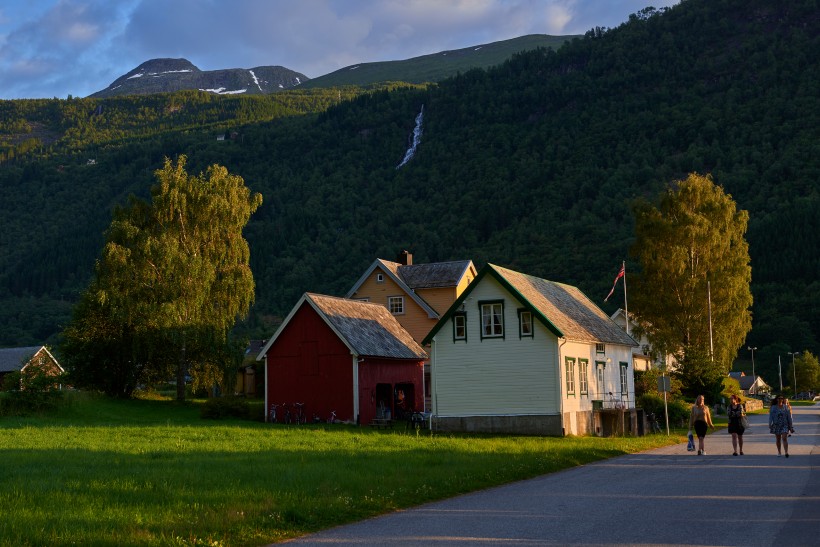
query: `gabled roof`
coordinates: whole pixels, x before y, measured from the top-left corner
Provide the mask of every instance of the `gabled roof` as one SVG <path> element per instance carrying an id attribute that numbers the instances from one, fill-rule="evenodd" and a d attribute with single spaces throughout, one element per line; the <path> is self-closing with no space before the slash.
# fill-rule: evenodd
<path id="1" fill-rule="evenodd" d="M 439 314 L 414 291 L 420 289 L 455 287 L 474 265 L 471 260 L 452 261 L 424 264 L 406 265 L 377 258 L 358 280 L 345 296 L 350 299 L 358 290 L 361 286 L 377 268 L 381 269 L 423 309 L 427 312 L 429 318 L 438 318 Z"/>
<path id="2" fill-rule="evenodd" d="M 450 316 L 458 310 L 468 296 L 480 283 L 486 275 L 494 278 L 529 310 L 543 325 L 557 336 L 574 341 L 594 343 L 600 342 L 618 344 L 632 347 L 640 345 L 621 328 L 604 312 L 576 287 L 531 276 L 488 263 L 426 337 L 423 343 L 428 344 Z"/>
<path id="3" fill-rule="evenodd" d="M 740 386 L 741 390 L 747 391 L 756 384 L 760 387 L 768 387 L 764 380 L 759 376 L 750 376 L 744 376 L 737 378 Z"/>
<path id="4" fill-rule="evenodd" d="M 62 368 L 57 361 L 45 346 L 40 346 L 35 346 L 16 348 L 10 348 L 0 349 L 0 372 L 7 372 L 20 371 L 27 362 L 42 349 L 47 353 L 58 367 L 62 370 Z"/>
<path id="5" fill-rule="evenodd" d="M 278 337 L 283 331 L 295 313 L 305 304 L 310 305 L 350 350 L 352 355 L 400 359 L 427 359 L 427 354 L 423 349 L 384 306 L 378 304 L 310 293 L 305 293 L 291 311 L 274 336 L 270 339 L 257 356 L 257 360 L 261 360 Z"/>

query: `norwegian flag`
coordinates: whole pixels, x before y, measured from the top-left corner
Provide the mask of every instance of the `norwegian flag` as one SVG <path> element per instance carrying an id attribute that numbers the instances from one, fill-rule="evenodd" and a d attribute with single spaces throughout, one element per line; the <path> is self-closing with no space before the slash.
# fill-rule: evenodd
<path id="1" fill-rule="evenodd" d="M 613 283 L 613 286 L 609 293 L 604 300 L 605 302 L 607 301 L 609 297 L 611 297 L 614 292 L 616 285 L 617 287 L 618 280 L 624 277 L 625 275 L 625 264 L 622 264 L 622 266 L 615 279 Z"/>

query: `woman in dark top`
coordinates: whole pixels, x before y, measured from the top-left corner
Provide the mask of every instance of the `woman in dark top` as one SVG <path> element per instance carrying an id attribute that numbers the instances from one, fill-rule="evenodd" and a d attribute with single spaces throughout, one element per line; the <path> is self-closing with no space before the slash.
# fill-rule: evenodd
<path id="1" fill-rule="evenodd" d="M 728 416 L 729 420 L 728 427 L 728 431 L 732 436 L 733 456 L 738 456 L 738 446 L 739 448 L 739 454 L 743 456 L 743 434 L 745 430 L 742 424 L 742 418 L 745 414 L 743 406 L 740 403 L 740 398 L 736 395 L 732 395 L 730 404 L 728 408 Z"/>

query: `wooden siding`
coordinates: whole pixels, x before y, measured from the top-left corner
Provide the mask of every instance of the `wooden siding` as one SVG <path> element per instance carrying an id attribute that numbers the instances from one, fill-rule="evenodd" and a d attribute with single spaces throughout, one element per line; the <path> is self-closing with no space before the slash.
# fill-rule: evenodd
<path id="1" fill-rule="evenodd" d="M 355 299 L 366 299 L 371 302 L 380 304 L 387 307 L 389 296 L 404 296 L 405 314 L 393 315 L 398 321 L 413 337 L 419 344 L 435 325 L 438 319 L 428 317 L 428 313 L 423 309 L 401 288 L 384 272 L 380 268 L 376 268 L 351 297 Z M 379 273 L 385 277 L 382 283 L 377 282 L 376 277 Z"/>
<path id="2" fill-rule="evenodd" d="M 309 419 L 315 414 L 326 420 L 331 410 L 336 410 L 338 420 L 353 421 L 353 375 L 350 351 L 328 326 L 307 303 L 303 304 L 267 352 L 267 399 L 270 404 L 291 404 L 297 402 L 305 403 L 305 410 Z M 277 418 L 281 421 L 284 414 L 281 406 L 277 411 Z"/>
<path id="3" fill-rule="evenodd" d="M 560 411 L 559 394 L 556 384 L 557 338 L 537 322 L 532 338 L 518 338 L 518 310 L 522 305 L 493 279 L 487 277 L 481 285 L 474 288 L 470 298 L 465 301 L 468 341 L 453 341 L 451 320 L 441 329 L 435 338 L 432 349 L 433 366 L 434 414 L 444 416 L 514 415 L 519 414 L 556 414 Z M 481 328 L 479 301 L 504 299 L 505 338 L 482 339 L 479 333 Z"/>
<path id="4" fill-rule="evenodd" d="M 447 287 L 443 288 L 417 289 L 416 293 L 436 311 L 439 315 L 443 315 L 455 301 L 457 297 L 455 287 Z"/>
<path id="5" fill-rule="evenodd" d="M 424 407 L 423 388 L 423 361 L 414 362 L 379 359 L 368 359 L 359 364 L 359 402 L 360 422 L 365 425 L 370 423 L 376 416 L 378 403 L 377 396 L 377 384 L 389 384 L 394 390 L 398 384 L 413 384 L 412 400 L 408 400 L 408 410 L 422 411 Z M 393 401 L 387 401 L 387 406 L 391 411 L 391 415 L 394 419 L 398 414 Z"/>

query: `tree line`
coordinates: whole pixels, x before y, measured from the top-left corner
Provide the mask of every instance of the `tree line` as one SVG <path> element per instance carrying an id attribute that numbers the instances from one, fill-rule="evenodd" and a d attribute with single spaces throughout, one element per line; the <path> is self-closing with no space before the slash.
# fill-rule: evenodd
<path id="1" fill-rule="evenodd" d="M 9 163 L 0 166 L 3 253 L 0 257 L 0 298 L 12 306 L 8 317 L 26 317 L 54 302 L 53 333 L 67 320 L 62 302 L 76 302 L 90 276 L 112 210 L 131 194 L 147 199 L 153 172 L 169 157 L 185 154 L 195 173 L 215 163 L 226 167 L 265 199 L 245 229 L 256 286 L 256 301 L 237 333 L 266 338 L 304 290 L 343 295 L 375 257 L 391 258 L 400 248 L 412 249 L 419 262 L 471 258 L 479 265 L 490 261 L 542 277 L 576 284 L 599 303 L 608 290 L 614 268 L 626 258 L 629 272 L 639 268 L 627 252 L 634 240 L 633 200 L 655 196 L 670 182 L 694 173 L 711 176 L 749 215 L 747 238 L 751 257 L 752 329 L 744 344 L 757 347 L 757 372 L 766 371 L 784 351 L 820 350 L 820 295 L 815 277 L 820 231 L 814 229 L 818 204 L 818 104 L 817 20 L 811 0 L 787 3 L 690 0 L 668 10 L 574 40 L 558 51 L 540 50 L 519 54 L 493 70 L 472 70 L 428 88 L 401 86 L 359 93 L 335 102 L 317 112 L 230 125 L 242 138 L 217 143 L 213 132 L 190 126 Z M 420 105 L 425 109 L 424 133 L 415 158 L 399 170 Z M 43 341 L 19 338 L 22 326 L 3 345 Z M 207 99 L 215 112 L 227 97 Z M 603 304 L 611 312 L 620 303 Z"/>

